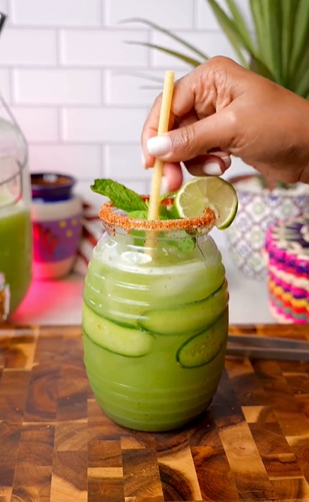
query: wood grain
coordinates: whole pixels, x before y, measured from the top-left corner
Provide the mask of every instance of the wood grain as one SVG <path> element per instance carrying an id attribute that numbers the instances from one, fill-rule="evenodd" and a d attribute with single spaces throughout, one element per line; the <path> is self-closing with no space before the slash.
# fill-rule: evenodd
<path id="1" fill-rule="evenodd" d="M 224 372 L 217 392 L 208 411 L 197 422 L 181 430 L 167 433 L 142 433 L 119 427 L 106 417 L 94 399 L 84 370 L 80 326 L 37 327 L 27 326 L 16 328 L 6 325 L 0 332 L 0 502 L 245 502 L 309 502 L 309 363 L 227 358 Z M 231 332 L 243 334 L 253 333 L 257 336 L 292 337 L 302 340 L 309 340 L 309 326 L 231 326 Z"/>

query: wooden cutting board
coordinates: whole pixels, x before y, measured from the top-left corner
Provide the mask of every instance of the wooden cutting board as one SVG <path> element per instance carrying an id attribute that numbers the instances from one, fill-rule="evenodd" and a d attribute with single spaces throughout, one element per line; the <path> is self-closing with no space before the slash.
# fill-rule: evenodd
<path id="1" fill-rule="evenodd" d="M 152 502 L 175 501 L 253 502 L 278 501 L 282 502 L 309 501 L 309 363 L 287 362 L 227 358 L 225 370 L 217 393 L 209 409 L 197 423 L 180 431 L 169 433 L 140 433 L 119 427 L 106 418 L 96 403 L 89 388 L 83 364 L 80 327 L 37 327 L 15 328 L 0 329 L 0 502 Z M 231 331 L 241 333 L 256 331 L 257 336 L 294 336 L 300 339 L 309 339 L 309 327 L 253 326 L 241 328 L 231 327 Z"/>

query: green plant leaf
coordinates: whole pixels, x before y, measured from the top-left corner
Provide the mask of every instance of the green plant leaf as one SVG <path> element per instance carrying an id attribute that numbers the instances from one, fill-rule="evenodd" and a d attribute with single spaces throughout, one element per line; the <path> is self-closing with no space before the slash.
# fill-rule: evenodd
<path id="1" fill-rule="evenodd" d="M 249 68 L 252 71 L 270 80 L 275 82 L 276 80 L 274 76 L 270 71 L 268 68 L 262 61 L 258 60 L 254 57 L 252 57 L 250 61 Z"/>
<path id="2" fill-rule="evenodd" d="M 282 2 L 279 0 L 263 0 L 261 6 L 264 11 L 264 38 L 268 41 L 269 63 L 269 68 L 274 75 L 277 83 L 282 84 L 282 73 L 281 56 L 282 34 L 282 19 L 281 6 Z"/>
<path id="3" fill-rule="evenodd" d="M 234 0 L 225 0 L 225 9 L 220 6 L 218 0 L 205 0 L 210 6 L 222 29 L 229 41 L 242 65 L 308 99 L 309 35 L 309 0 L 249 0 L 255 34 L 251 35 L 240 10 Z M 144 42 L 132 42 L 137 45 L 142 45 L 162 52 L 179 59 L 193 67 L 197 66 L 209 58 L 204 53 L 180 37 L 160 26 L 145 19 L 135 18 L 123 22 L 141 22 L 165 34 L 200 57 L 196 58 L 188 56 L 180 51 L 174 50 L 164 46 Z M 145 76 L 149 81 L 152 77 Z"/>
<path id="4" fill-rule="evenodd" d="M 243 66 L 247 67 L 247 62 L 243 54 L 242 49 L 246 49 L 246 44 L 240 35 L 237 27 L 235 22 L 229 18 L 223 9 L 217 4 L 215 0 L 206 0 L 209 4 L 212 9 L 217 20 L 223 31 L 229 40 L 240 62 Z"/>
<path id="5" fill-rule="evenodd" d="M 248 27 L 247 27 L 243 17 L 234 0 L 226 0 L 229 9 L 233 19 L 238 29 L 238 31 L 242 38 L 245 42 L 248 49 L 250 49 L 250 52 L 254 53 L 255 51 L 254 44 L 249 31 Z"/>
<path id="6" fill-rule="evenodd" d="M 306 83 L 304 80 L 304 76 L 306 73 L 309 66 L 309 38 L 308 36 L 307 46 L 305 51 L 304 51 L 302 59 L 297 67 L 293 73 L 293 75 L 291 71 L 288 84 L 288 88 L 292 91 L 301 96 L 304 96 L 303 90 Z"/>
<path id="7" fill-rule="evenodd" d="M 208 56 L 198 49 L 198 48 L 191 44 L 181 37 L 178 36 L 169 30 L 164 28 L 161 26 L 146 19 L 140 18 L 130 18 L 132 19 L 128 19 L 121 21 L 121 23 L 125 23 L 136 22 L 148 25 L 150 27 L 168 36 L 188 49 L 199 56 L 204 60 L 205 60 L 209 59 Z"/>
<path id="8" fill-rule="evenodd" d="M 295 18 L 299 1 L 300 0 L 290 0 L 287 2 L 282 3 L 281 7 L 282 11 L 282 38 L 281 51 L 282 79 L 284 87 L 288 87 L 290 78 L 290 66 L 291 56 L 293 48 L 293 42 L 295 26 Z"/>
<path id="9" fill-rule="evenodd" d="M 262 1 L 250 0 L 250 7 L 255 29 L 256 36 L 258 49 L 259 59 L 262 59 L 265 66 L 269 68 L 269 55 L 267 50 L 265 51 L 264 23 L 264 21 L 262 6 Z"/>
<path id="10" fill-rule="evenodd" d="M 165 47 L 150 43 L 146 42 L 140 42 L 129 41 L 125 42 L 128 44 L 135 45 L 144 46 L 155 49 L 179 59 L 193 67 L 196 67 L 200 65 L 204 61 L 199 61 L 183 54 L 177 51 L 172 50 Z"/>
<path id="11" fill-rule="evenodd" d="M 297 88 L 297 92 L 299 96 L 306 97 L 309 91 L 309 64 L 307 68 L 307 69 L 303 74 L 298 83 Z"/>
<path id="12" fill-rule="evenodd" d="M 297 12 L 295 18 L 295 22 L 296 28 L 293 33 L 293 48 L 290 61 L 291 71 L 294 73 L 298 68 L 302 60 L 307 53 L 308 49 L 309 29 L 309 4 L 308 0 L 299 0 L 298 5 Z"/>
<path id="13" fill-rule="evenodd" d="M 257 42 L 257 50 L 256 63 L 253 59 L 251 68 L 254 67 L 260 68 L 262 76 L 267 76 L 267 68 L 270 75 L 266 77 L 280 84 L 282 79 L 281 64 L 281 48 L 278 49 L 278 44 L 281 45 L 281 4 L 282 0 L 250 0 L 250 4 L 251 12 L 254 24 Z"/>

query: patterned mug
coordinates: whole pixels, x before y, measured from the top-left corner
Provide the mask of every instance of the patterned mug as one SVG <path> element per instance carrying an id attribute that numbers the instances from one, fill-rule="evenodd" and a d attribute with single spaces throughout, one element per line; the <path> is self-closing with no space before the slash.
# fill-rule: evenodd
<path id="1" fill-rule="evenodd" d="M 303 214 L 309 208 L 309 189 L 302 192 L 293 189 L 293 188 L 277 191 L 272 191 L 266 188 L 263 188 L 264 180 L 261 176 L 249 174 L 240 176 L 233 177 L 227 180 L 233 185 L 237 192 L 239 205 L 237 215 L 233 223 L 225 232 L 228 246 L 232 260 L 238 269 L 240 269 L 245 276 L 252 279 L 265 280 L 267 273 L 265 259 L 263 251 L 264 249 L 266 232 L 268 227 L 278 221 Z M 250 188 L 250 182 L 253 182 L 257 188 L 260 184 L 261 189 L 256 189 Z"/>

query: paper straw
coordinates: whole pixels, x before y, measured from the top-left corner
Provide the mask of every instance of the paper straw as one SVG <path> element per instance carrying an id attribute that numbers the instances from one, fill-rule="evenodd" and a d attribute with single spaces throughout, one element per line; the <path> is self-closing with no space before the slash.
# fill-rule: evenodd
<path id="1" fill-rule="evenodd" d="M 171 71 L 166 71 L 165 76 L 161 106 L 158 129 L 158 136 L 168 132 L 169 120 L 174 87 L 174 81 L 175 73 Z M 164 162 L 156 158 L 154 166 L 154 170 L 152 179 L 151 192 L 149 202 L 148 220 L 155 220 L 159 218 L 161 188 L 161 183 L 163 172 L 163 168 Z"/>

